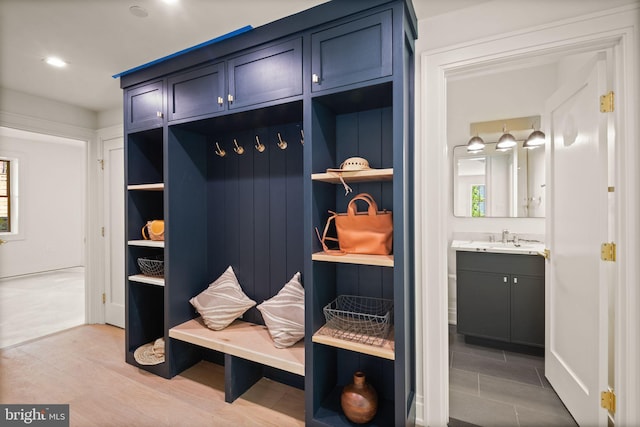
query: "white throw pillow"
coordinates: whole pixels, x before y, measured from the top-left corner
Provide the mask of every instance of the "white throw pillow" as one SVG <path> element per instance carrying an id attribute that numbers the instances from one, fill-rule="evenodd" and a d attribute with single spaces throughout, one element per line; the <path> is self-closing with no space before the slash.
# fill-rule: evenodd
<path id="1" fill-rule="evenodd" d="M 195 297 L 190 300 L 190 302 L 202 317 L 206 326 L 214 330 L 220 330 L 226 327 L 257 303 L 245 295 L 240 285 L 231 266 L 229 266 L 225 272 L 206 289 Z"/>
<path id="2" fill-rule="evenodd" d="M 300 273 L 298 272 L 291 279 L 276 295 L 257 306 L 261 313 L 270 334 L 274 342 L 275 347 L 280 348 L 285 348 L 291 346 L 304 337 L 304 289 L 300 282 Z"/>

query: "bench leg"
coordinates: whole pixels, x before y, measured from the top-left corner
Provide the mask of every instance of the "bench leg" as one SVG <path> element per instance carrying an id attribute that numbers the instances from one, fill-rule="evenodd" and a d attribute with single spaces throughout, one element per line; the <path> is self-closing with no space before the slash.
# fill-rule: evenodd
<path id="1" fill-rule="evenodd" d="M 225 402 L 231 403 L 245 392 L 259 380 L 263 377 L 263 365 L 226 354 L 225 354 Z"/>

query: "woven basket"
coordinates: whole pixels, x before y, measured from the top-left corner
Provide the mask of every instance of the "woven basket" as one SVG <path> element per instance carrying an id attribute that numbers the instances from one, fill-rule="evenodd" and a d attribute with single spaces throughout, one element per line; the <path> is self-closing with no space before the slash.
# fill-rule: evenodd
<path id="1" fill-rule="evenodd" d="M 154 257 L 138 258 L 137 262 L 139 267 L 142 274 L 150 276 L 160 277 L 164 277 L 164 262 L 163 257 L 164 256 L 161 255 Z"/>

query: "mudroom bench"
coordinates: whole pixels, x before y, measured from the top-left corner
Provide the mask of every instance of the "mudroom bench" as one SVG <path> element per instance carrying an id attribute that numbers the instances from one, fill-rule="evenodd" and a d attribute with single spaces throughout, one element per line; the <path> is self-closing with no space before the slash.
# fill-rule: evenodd
<path id="1" fill-rule="evenodd" d="M 304 377 L 304 363 L 305 357 L 303 340 L 288 348 L 280 349 L 275 347 L 266 327 L 262 325 L 236 320 L 223 330 L 215 331 L 208 328 L 204 325 L 202 318 L 198 317 L 169 329 L 169 337 L 219 352 L 224 354 L 225 378 L 225 401 L 231 403 L 264 376 L 264 367 L 271 367 Z"/>

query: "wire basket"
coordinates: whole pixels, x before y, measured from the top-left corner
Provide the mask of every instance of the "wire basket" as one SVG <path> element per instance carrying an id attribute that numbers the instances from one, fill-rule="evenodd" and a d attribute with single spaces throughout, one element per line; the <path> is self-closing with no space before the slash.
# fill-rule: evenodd
<path id="1" fill-rule="evenodd" d="M 381 346 L 383 345 L 389 333 L 393 315 L 393 300 L 346 295 L 341 295 L 324 307 L 323 311 L 326 319 L 327 333 L 334 337 L 365 344 Z"/>
<path id="2" fill-rule="evenodd" d="M 139 267 L 142 274 L 150 276 L 160 277 L 164 277 L 164 262 L 162 254 L 154 257 L 138 258 L 137 261 Z"/>

